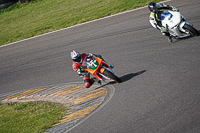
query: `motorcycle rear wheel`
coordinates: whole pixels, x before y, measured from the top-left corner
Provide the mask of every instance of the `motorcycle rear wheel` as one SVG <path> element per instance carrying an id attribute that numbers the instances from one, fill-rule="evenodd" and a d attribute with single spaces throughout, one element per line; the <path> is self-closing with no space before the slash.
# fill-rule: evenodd
<path id="1" fill-rule="evenodd" d="M 116 76 L 116 75 L 109 71 L 105 69 L 103 73 L 103 74 L 113 80 L 118 83 L 121 83 L 122 82 L 121 79 Z"/>
<path id="2" fill-rule="evenodd" d="M 199 31 L 194 28 L 193 26 L 186 24 L 183 26 L 183 30 L 184 29 L 190 33 L 190 35 L 195 36 L 199 36 Z"/>

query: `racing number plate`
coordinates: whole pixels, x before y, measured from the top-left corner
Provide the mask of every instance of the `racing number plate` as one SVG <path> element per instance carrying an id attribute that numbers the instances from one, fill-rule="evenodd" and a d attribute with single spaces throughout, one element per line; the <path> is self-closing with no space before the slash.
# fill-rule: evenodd
<path id="1" fill-rule="evenodd" d="M 97 68 L 99 65 L 98 61 L 95 59 L 94 60 L 90 62 L 89 68 L 92 69 L 97 69 Z"/>

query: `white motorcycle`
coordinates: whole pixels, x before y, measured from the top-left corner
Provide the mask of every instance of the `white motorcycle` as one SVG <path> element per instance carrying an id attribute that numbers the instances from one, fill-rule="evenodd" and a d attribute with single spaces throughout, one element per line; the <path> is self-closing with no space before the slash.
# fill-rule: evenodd
<path id="1" fill-rule="evenodd" d="M 195 29 L 192 25 L 189 24 L 186 20 L 181 14 L 180 12 L 168 11 L 163 11 L 161 15 L 161 22 L 163 26 L 167 28 L 170 34 L 171 35 L 177 38 L 182 38 L 190 36 L 190 35 L 195 36 L 199 36 L 199 31 Z"/>

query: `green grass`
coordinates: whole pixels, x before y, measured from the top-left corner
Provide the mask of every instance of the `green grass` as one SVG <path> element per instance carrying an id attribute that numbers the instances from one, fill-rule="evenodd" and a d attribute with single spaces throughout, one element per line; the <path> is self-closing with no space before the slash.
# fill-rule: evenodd
<path id="1" fill-rule="evenodd" d="M 58 123 L 58 122 L 67 112 L 67 108 L 61 105 L 44 102 L 29 102 L 25 103 L 14 103 L 4 104 L 0 104 L 0 132 L 3 133 L 30 133 L 39 133 L 43 132 L 54 124 Z"/>
<path id="2" fill-rule="evenodd" d="M 18 3 L 12 6 L 7 9 L 0 11 L 0 45 L 12 42 L 31 37 L 52 31 L 67 27 L 88 21 L 100 18 L 127 10 L 132 9 L 143 6 L 145 6 L 152 0 L 36 0 L 35 2 L 25 3 L 24 4 Z M 161 0 L 153 0 L 157 2 Z"/>

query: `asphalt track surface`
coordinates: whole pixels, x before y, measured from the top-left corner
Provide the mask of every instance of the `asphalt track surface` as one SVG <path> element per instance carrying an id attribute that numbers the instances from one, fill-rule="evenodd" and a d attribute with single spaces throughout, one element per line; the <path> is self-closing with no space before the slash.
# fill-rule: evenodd
<path id="1" fill-rule="evenodd" d="M 8 46 L 0 48 L 0 93 L 4 93 L 23 90 L 36 87 L 71 82 L 82 81 L 71 68 L 70 52 L 74 49 L 83 52 L 101 54 L 111 64 L 115 65 L 115 73 L 124 81 L 120 84 L 111 84 L 115 89 L 115 93 L 111 99 L 106 105 L 93 115 L 77 126 L 68 132 L 73 133 L 136 133 L 154 132 L 163 133 L 200 133 L 200 91 L 199 87 L 200 71 L 200 37 L 195 37 L 178 40 L 174 44 L 169 44 L 166 37 L 162 36 L 159 31 L 151 27 L 148 21 L 149 13 L 147 7 L 139 10 L 79 26 L 51 34 L 39 37 Z M 182 13 L 189 23 L 193 24 L 196 29 L 200 30 L 200 4 L 199 0 L 174 0 L 166 3 L 179 8 Z"/>

